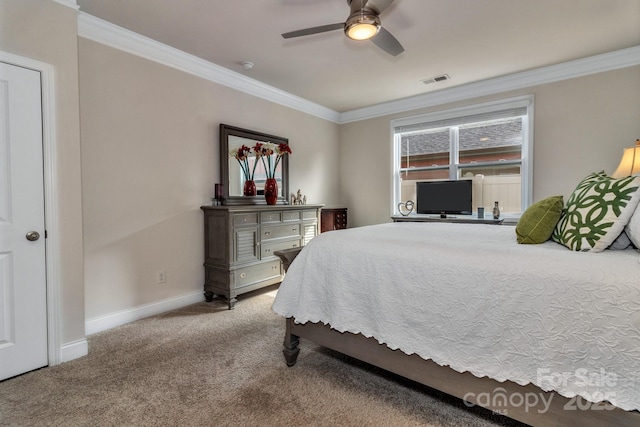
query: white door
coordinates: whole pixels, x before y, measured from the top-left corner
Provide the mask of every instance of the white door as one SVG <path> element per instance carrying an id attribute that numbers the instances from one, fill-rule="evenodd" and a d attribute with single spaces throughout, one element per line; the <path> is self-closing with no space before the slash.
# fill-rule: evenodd
<path id="1" fill-rule="evenodd" d="M 48 365 L 47 348 L 47 326 L 45 248 L 41 98 L 40 72 L 16 66 L 0 63 L 0 380 Z"/>

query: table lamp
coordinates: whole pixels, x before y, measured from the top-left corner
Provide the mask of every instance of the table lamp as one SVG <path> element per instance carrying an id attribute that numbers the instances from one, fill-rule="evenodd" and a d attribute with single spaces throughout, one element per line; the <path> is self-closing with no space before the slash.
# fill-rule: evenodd
<path id="1" fill-rule="evenodd" d="M 626 148 L 624 149 L 622 158 L 617 168 L 611 176 L 615 178 L 619 178 L 628 176 L 640 173 L 640 139 L 637 139 L 634 147 Z"/>

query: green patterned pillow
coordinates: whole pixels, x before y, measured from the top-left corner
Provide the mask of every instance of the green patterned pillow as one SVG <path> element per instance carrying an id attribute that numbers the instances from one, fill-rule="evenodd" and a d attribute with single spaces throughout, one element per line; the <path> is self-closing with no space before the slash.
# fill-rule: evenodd
<path id="1" fill-rule="evenodd" d="M 568 200 L 562 215 L 552 235 L 552 239 L 575 251 L 586 251 L 599 252 L 607 248 L 620 234 L 629 220 L 640 200 L 640 177 L 611 178 L 603 172 L 592 173 L 580 182 Z"/>
<path id="2" fill-rule="evenodd" d="M 518 222 L 515 229 L 517 237 L 517 242 L 521 244 L 540 244 L 546 242 L 551 236 L 557 223 L 561 216 L 563 208 L 563 196 L 554 196 L 545 199 L 533 204 L 523 213 Z"/>

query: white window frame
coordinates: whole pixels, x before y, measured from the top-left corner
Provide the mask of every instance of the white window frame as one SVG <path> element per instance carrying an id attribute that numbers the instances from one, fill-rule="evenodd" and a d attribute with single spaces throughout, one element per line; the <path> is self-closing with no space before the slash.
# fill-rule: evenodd
<path id="1" fill-rule="evenodd" d="M 403 127 L 415 125 L 422 123 L 430 123 L 447 120 L 447 121 L 482 114 L 486 114 L 516 108 L 526 107 L 526 114 L 523 118 L 523 136 L 521 157 L 522 197 L 521 204 L 523 212 L 531 204 L 533 192 L 533 151 L 534 95 L 528 95 L 510 98 L 435 112 L 391 120 L 391 135 L 392 187 L 390 203 L 390 209 L 391 215 L 399 215 L 398 204 L 405 201 L 399 199 L 401 183 L 399 169 L 401 154 L 400 136 L 396 134 L 396 129 Z M 453 166 L 450 169 L 450 177 L 455 173 L 453 179 L 457 179 L 457 167 Z M 450 154 L 457 156 L 457 149 Z"/>

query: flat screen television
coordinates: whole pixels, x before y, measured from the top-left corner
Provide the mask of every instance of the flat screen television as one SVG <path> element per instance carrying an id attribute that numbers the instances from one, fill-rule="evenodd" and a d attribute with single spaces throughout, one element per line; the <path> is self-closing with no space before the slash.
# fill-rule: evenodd
<path id="1" fill-rule="evenodd" d="M 463 215 L 471 215 L 472 211 L 472 180 L 455 180 L 453 181 L 428 181 L 416 183 L 416 193 L 417 201 L 416 212 L 419 214 L 437 214 L 443 217 L 456 214 Z"/>

